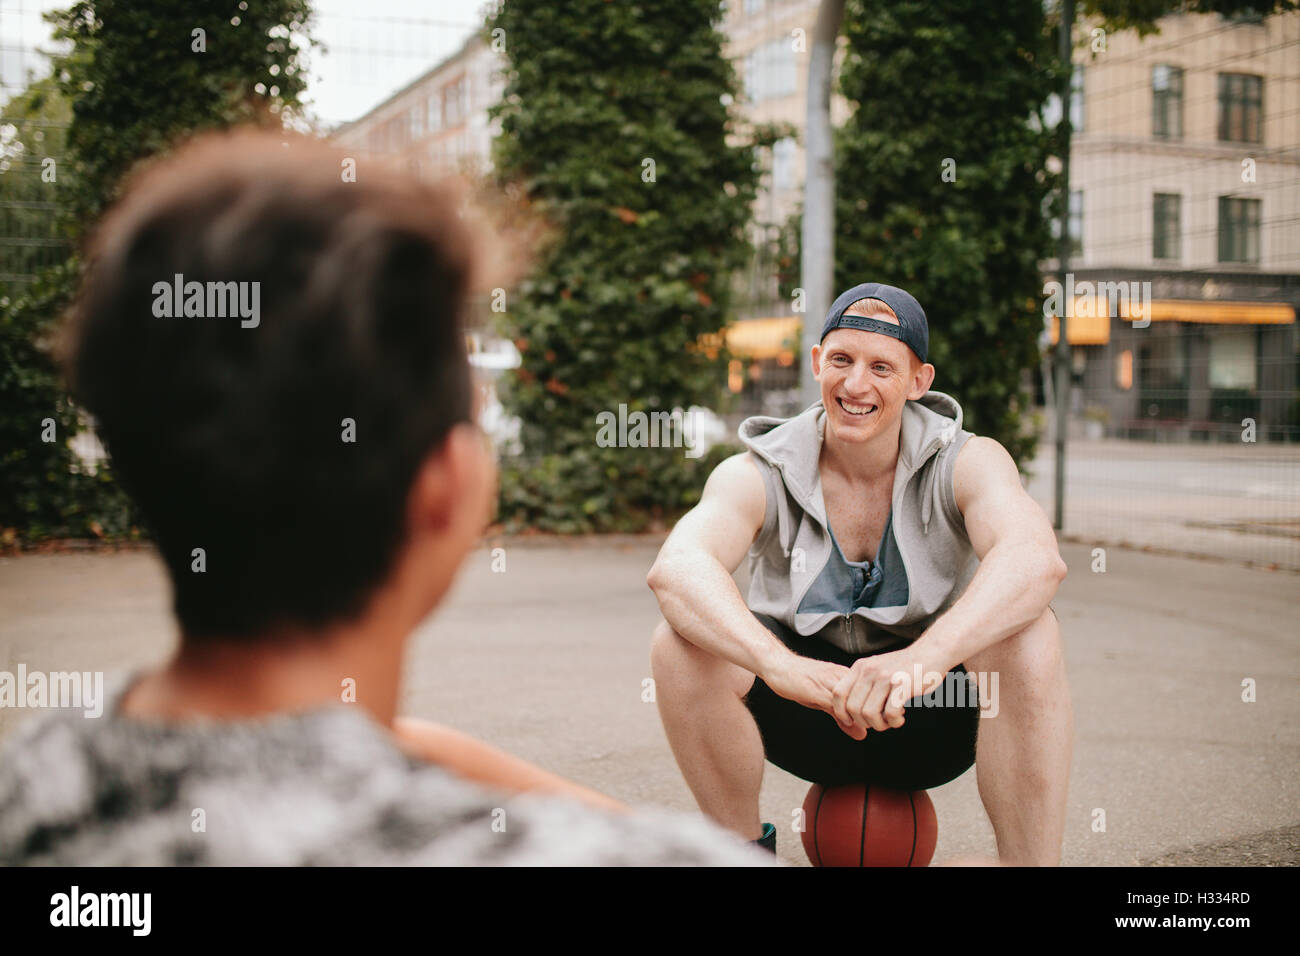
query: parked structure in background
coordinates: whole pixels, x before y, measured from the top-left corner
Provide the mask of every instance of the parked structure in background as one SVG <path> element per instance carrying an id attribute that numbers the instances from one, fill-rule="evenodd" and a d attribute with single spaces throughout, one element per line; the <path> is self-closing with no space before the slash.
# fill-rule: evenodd
<path id="1" fill-rule="evenodd" d="M 1300 407 L 1296 403 L 1300 251 L 1300 13 L 1268 17 L 1227 19 L 1210 15 L 1168 17 L 1160 21 L 1161 32 L 1140 42 L 1132 32 L 1105 37 L 1105 52 L 1077 51 L 1069 227 L 1073 243 L 1071 270 L 1077 287 L 1108 290 L 1092 307 L 1077 308 L 1067 325 L 1075 375 L 1074 414 L 1093 435 L 1170 440 L 1242 440 L 1243 420 L 1254 421 L 1256 441 L 1300 440 Z M 1119 299 L 1135 284 L 1152 292 L 1145 315 Z"/>

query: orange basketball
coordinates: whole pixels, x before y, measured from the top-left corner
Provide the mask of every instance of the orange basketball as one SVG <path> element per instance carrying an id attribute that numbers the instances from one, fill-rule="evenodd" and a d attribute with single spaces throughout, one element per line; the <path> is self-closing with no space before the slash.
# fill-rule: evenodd
<path id="1" fill-rule="evenodd" d="M 896 791 L 877 786 L 851 785 L 827 788 L 814 783 L 804 800 L 804 828 L 801 835 L 806 853 L 814 866 L 854 867 L 865 866 L 927 866 L 932 858 L 937 840 L 937 815 L 927 791 Z"/>

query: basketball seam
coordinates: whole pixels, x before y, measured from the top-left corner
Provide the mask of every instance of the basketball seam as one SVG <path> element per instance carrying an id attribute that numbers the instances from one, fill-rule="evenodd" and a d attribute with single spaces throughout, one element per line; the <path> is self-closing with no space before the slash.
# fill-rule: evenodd
<path id="1" fill-rule="evenodd" d="M 908 796 L 913 818 L 913 835 L 912 848 L 907 866 L 910 868 L 915 858 L 915 854 L 918 831 L 918 827 L 916 809 L 915 805 L 914 794 L 909 791 Z"/>
<path id="2" fill-rule="evenodd" d="M 865 847 L 867 832 L 867 815 L 869 803 L 870 785 L 869 783 L 864 787 L 864 792 L 862 806 L 862 825 L 859 843 L 860 851 L 859 864 L 859 868 L 865 867 Z"/>

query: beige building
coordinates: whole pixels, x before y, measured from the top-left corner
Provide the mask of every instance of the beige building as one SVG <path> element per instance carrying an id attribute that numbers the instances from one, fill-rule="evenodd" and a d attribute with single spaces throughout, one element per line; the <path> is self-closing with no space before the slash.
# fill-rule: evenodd
<path id="1" fill-rule="evenodd" d="M 1072 188 L 1083 193 L 1081 267 L 1212 269 L 1231 272 L 1300 272 L 1300 187 L 1300 14 L 1237 22 L 1210 15 L 1171 16 L 1161 21 L 1161 34 L 1140 42 L 1132 31 L 1107 37 L 1105 52 L 1082 51 L 1076 58 L 1083 79 L 1083 124 L 1072 149 Z M 1256 206 L 1225 206 L 1225 230 L 1220 229 L 1220 198 Z M 1178 196 L 1178 203 L 1156 202 L 1163 196 Z M 1086 26 L 1079 31 L 1081 41 L 1089 39 Z"/>
<path id="2" fill-rule="evenodd" d="M 1107 37 L 1080 24 L 1073 115 L 1077 128 L 1071 153 L 1071 271 L 1077 288 L 1097 292 L 1107 282 L 1110 310 L 1076 300 L 1077 314 L 1068 321 L 1076 375 L 1076 409 L 1097 431 L 1117 435 L 1239 439 L 1246 418 L 1257 423 L 1259 438 L 1300 437 L 1296 400 L 1296 308 L 1300 306 L 1300 13 L 1250 19 L 1228 19 L 1213 15 L 1177 15 L 1160 20 L 1160 33 L 1141 40 L 1131 31 Z M 1125 304 L 1124 292 L 1138 293 L 1145 301 Z"/>
<path id="3" fill-rule="evenodd" d="M 498 124 L 488 118 L 488 109 L 500 99 L 505 84 L 499 72 L 503 59 L 476 33 L 456 52 L 355 121 L 338 128 L 330 137 L 337 145 L 356 150 L 359 156 L 378 155 L 399 157 L 415 173 L 433 175 L 455 172 L 483 172 L 490 162 L 490 145 Z"/>

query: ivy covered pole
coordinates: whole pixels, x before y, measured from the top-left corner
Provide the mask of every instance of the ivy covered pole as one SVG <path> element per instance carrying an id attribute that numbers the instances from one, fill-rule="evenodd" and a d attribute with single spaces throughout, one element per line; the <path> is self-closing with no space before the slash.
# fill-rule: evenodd
<path id="1" fill-rule="evenodd" d="M 801 277 L 803 292 L 802 362 L 800 376 L 803 405 L 813 404 L 819 397 L 818 383 L 813 379 L 808 357 L 818 341 L 822 317 L 829 308 L 834 296 L 835 215 L 834 211 L 835 193 L 832 131 L 830 109 L 834 55 L 844 9 L 844 0 L 821 0 L 816 18 L 809 64 L 806 102 L 804 214 L 802 218 Z"/>
<path id="2" fill-rule="evenodd" d="M 1067 280 L 1070 254 L 1069 216 L 1070 194 L 1070 157 L 1072 125 L 1070 115 L 1072 84 L 1072 30 L 1074 19 L 1074 0 L 1062 0 L 1059 33 L 1059 51 L 1063 68 L 1061 97 L 1060 144 L 1060 223 L 1058 247 L 1059 281 L 1063 290 L 1073 287 Z M 1055 353 L 1056 403 L 1054 507 L 1054 528 L 1060 531 L 1064 526 L 1065 459 L 1071 382 L 1070 353 L 1067 337 L 1067 325 L 1070 303 L 1063 301 L 1058 320 L 1058 334 Z"/>
<path id="3" fill-rule="evenodd" d="M 1047 167 L 1059 146 L 1054 122 L 1043 119 L 1048 100 L 1060 90 L 1058 47 L 1041 0 L 1006 0 L 994 8 L 982 0 L 845 0 L 842 32 L 848 42 L 836 85 L 854 110 L 834 132 L 835 203 L 835 286 L 840 290 L 870 279 L 903 287 L 922 303 L 930 323 L 930 360 L 937 372 L 934 388 L 953 396 L 963 407 L 965 428 L 1000 442 L 1018 463 L 1032 459 L 1037 436 L 1023 426 L 1032 400 L 1022 374 L 1042 361 L 1043 263 L 1056 255 L 1049 206 L 1058 185 Z"/>
<path id="4" fill-rule="evenodd" d="M 688 454 L 682 440 L 692 406 L 717 408 L 726 377 L 721 332 L 733 317 L 733 276 L 749 259 L 748 227 L 759 174 L 755 146 L 768 133 L 738 129 L 729 105 L 738 93 L 734 69 L 724 54 L 718 0 L 676 0 L 668 14 L 653 6 L 586 0 L 507 0 L 487 23 L 488 34 L 503 45 L 508 63 L 503 99 L 495 111 L 502 129 L 494 144 L 494 173 L 516 189 L 529 208 L 555 227 L 550 240 L 537 249 L 529 277 L 503 295 L 500 328 L 519 348 L 522 365 L 500 383 L 504 409 L 520 419 L 521 454 L 502 460 L 500 517 L 508 530 L 530 528 L 555 532 L 634 531 L 663 526 L 696 502 L 713 461 Z"/>

